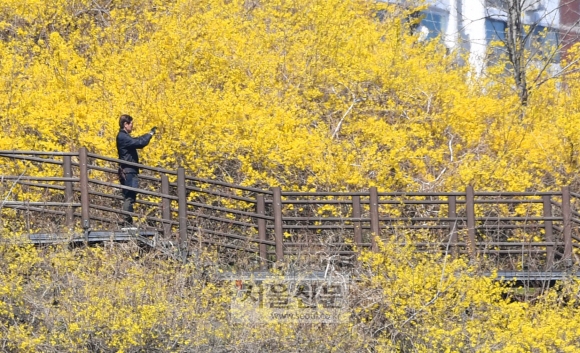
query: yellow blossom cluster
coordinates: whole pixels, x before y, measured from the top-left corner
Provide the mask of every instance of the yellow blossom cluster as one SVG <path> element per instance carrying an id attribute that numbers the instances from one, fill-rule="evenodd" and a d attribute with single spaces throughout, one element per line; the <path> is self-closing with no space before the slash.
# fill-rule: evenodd
<path id="1" fill-rule="evenodd" d="M 579 146 L 578 83 L 574 78 L 549 82 L 532 91 L 528 105 L 522 108 L 510 79 L 502 70 L 492 70 L 476 79 L 461 62 L 460 53 L 448 53 L 439 41 L 419 42 L 410 29 L 409 14 L 421 8 L 405 8 L 367 0 L 331 1 L 163 0 L 101 2 L 90 0 L 69 1 L 5 0 L 0 8 L 0 149 L 75 151 L 83 145 L 93 152 L 116 157 L 114 142 L 120 113 L 134 115 L 137 135 L 156 125 L 160 132 L 143 154 L 143 163 L 174 169 L 180 164 L 195 175 L 249 185 L 280 185 L 293 190 L 355 190 L 375 185 L 382 190 L 462 190 L 469 183 L 480 189 L 552 189 L 574 182 Z"/>
<path id="2" fill-rule="evenodd" d="M 8 352 L 127 352 L 150 351 L 179 352 L 205 351 L 282 352 L 322 351 L 326 352 L 365 351 L 388 352 L 403 351 L 426 352 L 442 351 L 451 352 L 573 352 L 577 350 L 580 330 L 577 280 L 568 280 L 553 288 L 540 291 L 522 289 L 514 290 L 493 281 L 489 275 L 483 275 L 460 259 L 416 252 L 411 248 L 382 243 L 377 253 L 363 253 L 351 273 L 343 308 L 349 319 L 334 323 L 280 322 L 273 320 L 243 323 L 232 320 L 231 304 L 237 290 L 233 282 L 223 279 L 215 255 L 208 253 L 198 254 L 192 262 L 186 264 L 162 257 L 153 252 L 144 252 L 134 244 L 81 247 L 72 250 L 62 245 L 44 249 L 3 242 L 0 247 L 0 345 Z"/>

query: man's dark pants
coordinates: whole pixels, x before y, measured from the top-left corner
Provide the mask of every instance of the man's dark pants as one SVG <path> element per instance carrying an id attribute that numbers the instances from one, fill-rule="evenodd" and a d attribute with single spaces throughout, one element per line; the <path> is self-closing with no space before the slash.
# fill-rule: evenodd
<path id="1" fill-rule="evenodd" d="M 122 189 L 124 200 L 122 208 L 123 211 L 134 212 L 133 204 L 135 203 L 137 193 L 134 191 Z M 138 173 L 124 173 L 125 178 L 120 180 L 122 185 L 134 188 L 138 188 Z M 125 224 L 129 225 L 133 224 L 133 218 L 129 215 L 125 215 Z"/>

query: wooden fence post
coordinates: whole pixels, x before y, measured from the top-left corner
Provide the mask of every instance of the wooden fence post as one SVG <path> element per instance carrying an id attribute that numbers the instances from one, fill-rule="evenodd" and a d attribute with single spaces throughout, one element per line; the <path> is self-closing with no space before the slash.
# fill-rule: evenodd
<path id="1" fill-rule="evenodd" d="M 81 198 L 81 218 L 82 226 L 85 231 L 85 236 L 88 237 L 88 231 L 90 227 L 90 212 L 89 214 L 90 205 L 88 179 L 88 166 L 87 149 L 83 146 L 79 151 L 80 182 Z"/>
<path id="2" fill-rule="evenodd" d="M 552 217 L 551 195 L 542 195 L 543 205 L 543 217 L 548 218 Z M 552 220 L 544 220 L 544 226 L 546 241 L 549 242 L 554 242 L 553 231 L 553 224 Z M 545 270 L 548 271 L 552 268 L 553 264 L 554 254 L 554 245 L 550 245 L 546 247 L 547 256 L 546 257 L 546 265 Z"/>
<path id="3" fill-rule="evenodd" d="M 353 221 L 354 231 L 354 242 L 360 252 L 362 249 L 362 229 L 360 221 Z M 352 218 L 361 218 L 361 209 L 360 196 L 352 196 Z"/>
<path id="4" fill-rule="evenodd" d="M 66 178 L 72 178 L 72 165 L 71 156 L 67 155 L 63 157 L 63 176 Z M 65 203 L 73 203 L 74 198 L 73 185 L 72 181 L 65 181 Z M 66 208 L 66 214 L 65 225 L 69 230 L 73 228 L 74 224 L 74 210 L 72 206 L 68 205 Z"/>
<path id="5" fill-rule="evenodd" d="M 273 195 L 273 203 L 274 222 L 276 250 L 276 261 L 282 261 L 284 256 L 283 241 L 283 231 L 282 212 L 281 191 L 281 187 L 272 187 Z"/>
<path id="6" fill-rule="evenodd" d="M 379 212 L 378 209 L 378 193 L 376 187 L 371 187 L 369 191 L 370 191 L 370 207 L 371 229 L 372 236 L 371 243 L 371 247 L 372 251 L 377 252 L 378 250 L 378 246 L 375 238 L 380 236 Z"/>
<path id="7" fill-rule="evenodd" d="M 177 183 L 178 205 L 179 238 L 178 240 L 180 252 L 184 261 L 186 256 L 187 226 L 187 196 L 185 180 L 185 171 L 183 167 L 179 167 L 177 171 Z"/>
<path id="8" fill-rule="evenodd" d="M 259 254 L 262 263 L 262 267 L 265 267 L 267 256 L 267 248 L 263 241 L 266 241 L 266 220 L 262 218 L 257 218 L 258 230 L 258 236 L 260 241 L 259 246 Z M 265 216 L 265 202 L 263 193 L 256 195 L 256 212 L 260 215 Z"/>
<path id="9" fill-rule="evenodd" d="M 572 265 L 572 243 L 571 220 L 571 216 L 570 194 L 570 190 L 569 186 L 564 186 L 562 189 L 562 212 L 563 220 L 564 242 L 565 245 L 563 257 L 565 265 L 570 266 Z"/>
<path id="10" fill-rule="evenodd" d="M 163 234 L 167 239 L 171 234 L 171 230 L 172 226 L 170 220 L 171 222 L 171 200 L 167 198 L 162 198 L 161 205 L 161 211 L 162 219 L 166 222 L 163 222 Z M 170 185 L 168 177 L 166 174 L 161 174 L 161 188 L 160 192 L 164 195 L 169 195 L 170 191 Z"/>
<path id="11" fill-rule="evenodd" d="M 450 219 L 449 224 L 450 239 L 449 241 L 451 244 L 453 257 L 458 255 L 458 248 L 457 244 L 458 240 L 457 231 L 457 227 L 458 221 L 457 223 L 456 202 L 456 196 L 452 195 L 448 197 L 448 218 Z"/>
<path id="12" fill-rule="evenodd" d="M 467 186 L 466 191 L 466 211 L 467 219 L 468 237 L 469 255 L 472 260 L 475 260 L 476 256 L 476 252 L 475 221 L 475 209 L 474 190 L 472 186 Z"/>

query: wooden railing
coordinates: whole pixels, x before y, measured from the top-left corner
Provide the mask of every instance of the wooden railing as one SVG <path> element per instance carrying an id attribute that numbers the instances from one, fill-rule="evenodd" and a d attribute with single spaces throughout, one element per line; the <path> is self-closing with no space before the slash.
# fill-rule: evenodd
<path id="1" fill-rule="evenodd" d="M 141 169 L 139 190 L 119 185 L 117 178 L 118 159 L 93 154 L 83 148 L 74 153 L 23 151 L 0 151 L 3 228 L 29 232 L 58 232 L 77 230 L 85 233 L 105 229 L 119 229 L 123 216 L 130 213 L 121 210 L 121 188 L 139 192 L 135 216 L 139 229 L 154 230 L 162 239 L 176 243 L 182 251 L 203 245 L 218 246 L 227 257 L 239 258 L 241 251 L 265 262 L 314 255 L 353 255 L 363 248 L 378 249 L 377 235 L 388 241 L 404 244 L 411 243 L 420 251 L 442 251 L 456 255 L 464 254 L 473 260 L 492 262 L 504 269 L 530 268 L 548 270 L 571 265 L 580 242 L 578 234 L 580 197 L 566 186 L 555 192 L 477 192 L 469 185 L 464 192 L 430 193 L 379 192 L 375 186 L 360 192 L 291 192 L 274 186 L 268 190 L 225 183 L 186 175 L 183 167 L 176 171 L 136 164 Z"/>

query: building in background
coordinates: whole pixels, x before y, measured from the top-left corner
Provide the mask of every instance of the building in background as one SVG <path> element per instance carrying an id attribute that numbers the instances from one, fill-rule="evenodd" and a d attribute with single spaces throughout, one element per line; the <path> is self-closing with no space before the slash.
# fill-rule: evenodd
<path id="1" fill-rule="evenodd" d="M 449 49 L 461 49 L 468 52 L 470 64 L 480 72 L 501 53 L 506 51 L 498 43 L 506 39 L 508 14 L 508 0 L 438 0 L 430 3 L 429 7 L 422 12 L 418 30 L 421 39 L 428 40 L 439 37 Z M 522 23 L 530 31 L 525 45 L 534 48 L 558 48 L 558 51 L 548 58 L 557 69 L 561 58 L 565 56 L 571 45 L 580 40 L 580 0 L 523 0 L 522 5 Z"/>

